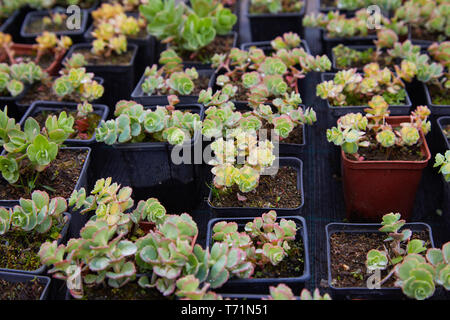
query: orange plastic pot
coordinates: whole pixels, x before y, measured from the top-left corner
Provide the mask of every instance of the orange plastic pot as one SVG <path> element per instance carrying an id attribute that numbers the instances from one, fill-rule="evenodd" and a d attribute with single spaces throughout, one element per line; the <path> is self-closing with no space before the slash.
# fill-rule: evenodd
<path id="1" fill-rule="evenodd" d="M 426 167 L 431 155 L 424 134 L 420 131 L 421 152 L 425 155 L 426 159 L 421 161 L 355 161 L 348 158 L 345 153 L 341 150 L 343 186 L 346 206 L 347 218 L 353 221 L 361 220 L 380 221 L 383 215 L 390 212 L 398 212 L 402 214 L 402 218 L 410 220 L 413 209 L 416 194 L 421 178 L 423 169 Z M 392 125 L 398 125 L 403 122 L 410 122 L 410 116 L 393 116 L 386 118 L 387 122 Z"/>
<path id="2" fill-rule="evenodd" d="M 54 57 L 54 61 L 51 63 L 49 67 L 44 70 L 46 72 L 51 76 L 56 76 L 61 68 L 61 63 L 64 56 L 67 50 L 62 50 Z M 12 46 L 12 50 L 14 51 L 16 56 L 25 55 L 31 55 L 36 54 L 37 50 L 34 45 L 30 44 L 20 44 L 14 43 Z M 0 62 L 5 62 L 8 58 L 6 54 L 2 54 L 0 57 Z"/>

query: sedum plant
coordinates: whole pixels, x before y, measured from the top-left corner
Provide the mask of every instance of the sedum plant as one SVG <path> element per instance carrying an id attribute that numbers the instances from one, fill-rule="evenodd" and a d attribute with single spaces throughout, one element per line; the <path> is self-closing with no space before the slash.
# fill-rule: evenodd
<path id="1" fill-rule="evenodd" d="M 7 116 L 7 107 L 4 111 L 0 111 L 1 140 L 5 154 L 0 157 L 0 169 L 3 177 L 7 182 L 15 187 L 21 187 L 28 191 L 32 191 L 36 186 L 36 181 L 40 173 L 46 169 L 56 157 L 59 149 L 64 141 L 74 132 L 73 128 L 74 118 L 68 115 L 63 111 L 57 116 L 50 116 L 46 119 L 45 126 L 42 130 L 36 120 L 30 117 L 25 120 L 23 132 L 19 125 L 15 123 L 15 120 Z"/>
<path id="2" fill-rule="evenodd" d="M 225 35 L 229 33 L 236 22 L 237 18 L 230 9 L 226 8 L 217 0 L 191 0 L 191 8 L 183 3 L 177 3 L 173 0 L 149 0 L 148 3 L 140 6 L 140 12 L 147 21 L 147 31 L 163 43 L 166 43 L 179 53 L 187 52 L 190 53 L 190 59 L 198 58 L 203 61 L 209 60 L 211 57 L 206 57 L 203 49 L 207 46 L 219 35 Z"/>
<path id="3" fill-rule="evenodd" d="M 48 194 L 46 192 L 35 190 L 31 195 L 31 199 L 20 198 L 19 205 L 9 208 L 0 207 L 0 235 L 3 235 L 11 231 L 18 230 L 22 230 L 26 232 L 31 232 L 44 233 L 48 232 L 53 225 L 62 225 L 68 220 L 63 214 L 67 209 L 67 204 L 65 199 L 61 197 L 57 197 L 50 199 Z"/>
<path id="4" fill-rule="evenodd" d="M 192 93 L 195 86 L 194 82 L 199 76 L 195 68 L 188 68 L 183 70 L 182 60 L 173 49 L 169 49 L 162 52 L 159 62 L 162 66 L 158 69 L 156 64 L 151 67 L 146 67 L 144 74 L 145 78 L 141 86 L 143 93 L 147 95 L 153 95 L 157 94 L 162 95 L 172 94 L 177 95 L 188 95 Z"/>
<path id="5" fill-rule="evenodd" d="M 269 13 L 273 14 L 282 13 L 299 12 L 305 5 L 304 1 L 297 1 L 291 0 L 287 1 L 277 0 L 251 0 L 251 4 L 249 10 L 250 14 Z"/>
<path id="6" fill-rule="evenodd" d="M 269 289 L 271 295 L 263 300 L 298 300 L 294 295 L 291 289 L 285 284 L 281 283 L 275 287 L 270 285 Z M 299 299 L 300 300 L 308 301 L 311 300 L 332 300 L 328 293 L 322 296 L 318 288 L 317 287 L 312 294 L 306 289 L 302 289 Z"/>
<path id="7" fill-rule="evenodd" d="M 320 98 L 328 100 L 331 106 L 355 106 L 364 105 L 370 101 L 374 96 L 382 96 L 385 101 L 390 105 L 398 105 L 406 102 L 406 94 L 405 85 L 402 79 L 410 80 L 414 75 L 414 66 L 407 63 L 402 63 L 400 70 L 398 67 L 396 72 L 391 71 L 386 67 L 381 69 L 378 63 L 370 63 L 364 67 L 364 74 L 359 74 L 355 68 L 340 71 L 335 74 L 333 80 L 325 81 L 316 86 L 316 93 Z"/>
<path id="8" fill-rule="evenodd" d="M 443 155 L 439 153 L 436 154 L 435 159 L 434 167 L 439 167 L 439 173 L 441 173 L 446 181 L 449 182 L 450 180 L 450 150 L 446 150 L 445 155 Z"/>
<path id="9" fill-rule="evenodd" d="M 213 58 L 213 67 L 223 74 L 217 77 L 216 82 L 218 86 L 223 88 L 230 84 L 234 86 L 239 84 L 240 90 L 245 90 L 249 104 L 253 107 L 257 107 L 260 103 L 270 103 L 273 99 L 282 97 L 286 94 L 299 93 L 298 80 L 304 78 L 307 73 L 314 71 L 318 72 L 330 70 L 331 66 L 331 61 L 325 56 L 313 56 L 306 53 L 304 49 L 299 47 L 301 40 L 299 36 L 293 33 L 285 33 L 282 37 L 278 37 L 271 42 L 274 53 L 270 56 L 265 54 L 263 50 L 253 47 L 246 51 L 235 48 L 231 49 L 228 56 L 216 54 Z"/>
<path id="10" fill-rule="evenodd" d="M 9 96 L 16 97 L 24 91 L 26 85 L 30 85 L 44 79 L 48 76 L 41 68 L 33 62 L 29 62 L 27 63 L 19 63 L 10 65 L 10 66 L 5 63 L 0 63 L 0 91 L 3 96 Z"/>
<path id="11" fill-rule="evenodd" d="M 169 96 L 168 100 L 170 105 L 165 107 L 157 106 L 155 110 L 146 109 L 141 105 L 135 102 L 122 100 L 117 103 L 114 115 L 116 119 L 101 122 L 99 127 L 96 130 L 96 140 L 111 145 L 115 143 L 124 143 L 129 142 L 133 143 L 151 141 L 158 141 L 167 142 L 172 145 L 180 145 L 189 140 L 193 137 L 194 133 L 200 126 L 200 115 L 193 113 L 175 110 L 175 106 L 179 101 L 176 96 Z"/>
<path id="12" fill-rule="evenodd" d="M 386 101 L 380 96 L 375 96 L 369 103 L 369 108 L 365 109 L 366 115 L 364 116 L 360 113 L 349 113 L 339 118 L 337 126 L 327 130 L 327 140 L 342 148 L 345 153 L 352 155 L 359 161 L 365 160 L 359 153 L 361 148 L 366 150 L 375 149 L 380 149 L 389 154 L 389 148 L 397 147 L 406 148 L 419 144 L 420 139 L 420 131 L 426 134 L 431 130 L 431 124 L 427 119 L 430 114 L 430 110 L 425 106 L 418 106 L 416 110 L 410 114 L 410 122 L 401 123 L 399 126 L 394 127 L 386 122 L 386 118 L 389 114 L 388 105 Z"/>

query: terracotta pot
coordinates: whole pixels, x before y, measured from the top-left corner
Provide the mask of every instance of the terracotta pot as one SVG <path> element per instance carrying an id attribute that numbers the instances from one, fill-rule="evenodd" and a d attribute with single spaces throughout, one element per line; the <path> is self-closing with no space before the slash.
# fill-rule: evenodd
<path id="1" fill-rule="evenodd" d="M 361 220 L 380 221 L 383 215 L 390 212 L 400 212 L 405 220 L 410 220 L 414 204 L 416 192 L 422 176 L 422 170 L 426 167 L 431 155 L 424 134 L 420 131 L 421 150 L 427 159 L 420 161 L 358 161 L 350 160 L 341 149 L 343 183 L 347 214 L 347 218 L 351 220 Z M 410 121 L 410 116 L 393 116 L 387 118 L 387 122 L 392 125 Z"/>
<path id="2" fill-rule="evenodd" d="M 58 55 L 54 57 L 54 60 L 48 68 L 44 69 L 44 71 L 48 73 L 51 76 L 56 76 L 61 68 L 61 63 L 64 56 L 66 52 L 66 50 L 62 50 Z M 37 50 L 33 47 L 35 46 L 31 44 L 20 44 L 14 43 L 12 46 L 12 50 L 14 50 L 15 54 L 15 56 L 27 55 L 31 55 L 35 54 Z M 0 62 L 5 62 L 7 58 L 7 54 L 2 54 L 0 57 Z"/>

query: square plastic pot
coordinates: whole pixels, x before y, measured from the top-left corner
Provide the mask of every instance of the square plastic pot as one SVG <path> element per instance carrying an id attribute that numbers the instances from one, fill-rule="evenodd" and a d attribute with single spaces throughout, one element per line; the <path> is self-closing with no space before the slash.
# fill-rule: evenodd
<path id="1" fill-rule="evenodd" d="M 133 44 L 128 44 L 127 50 L 131 50 L 133 54 L 130 61 L 127 65 L 87 65 L 86 68 L 87 72 L 92 72 L 96 75 L 104 79 L 104 83 L 105 93 L 101 100 L 105 104 L 111 108 L 111 113 L 114 113 L 116 103 L 121 100 L 129 98 L 134 88 L 135 70 L 135 62 L 138 49 L 137 45 Z M 92 48 L 91 43 L 83 43 L 81 44 L 77 44 L 72 46 L 66 56 L 66 59 L 70 58 L 72 54 L 76 53 L 80 49 Z"/>
<path id="2" fill-rule="evenodd" d="M 306 11 L 307 1 L 303 1 L 304 5 L 299 12 L 289 13 L 267 14 L 250 14 L 250 0 L 248 0 L 246 6 L 246 15 L 248 19 L 250 28 L 252 41 L 264 41 L 271 40 L 287 32 L 294 32 L 303 37 L 303 26 L 302 21 Z"/>
<path id="3" fill-rule="evenodd" d="M 44 288 L 40 296 L 39 300 L 46 300 L 48 296 L 49 292 L 49 289 L 51 281 L 50 277 L 44 276 L 40 276 L 18 273 L 0 271 L 0 279 L 12 283 L 23 283 L 35 280 L 37 280 L 39 283 L 44 285 Z"/>
<path id="4" fill-rule="evenodd" d="M 0 272 L 16 273 L 18 272 L 29 275 L 35 275 L 35 276 L 44 274 L 47 268 L 45 265 L 40 265 L 42 266 L 37 269 L 28 271 L 28 270 L 2 268 L 0 268 Z M 68 213 L 64 213 L 64 215 L 67 219 L 67 221 L 63 227 L 60 234 L 61 236 L 57 241 L 58 245 L 66 242 L 68 238 L 69 226 L 70 228 L 71 220 L 71 215 Z"/>
<path id="5" fill-rule="evenodd" d="M 129 186 L 133 188 L 134 199 L 147 199 L 151 196 L 157 198 L 166 205 L 175 209 L 187 211 L 187 207 L 194 208 L 200 200 L 199 188 L 204 185 L 198 178 L 199 165 L 194 163 L 194 153 L 201 151 L 201 134 L 198 130 L 189 142 L 185 142 L 182 146 L 173 146 L 166 142 L 152 142 L 115 144 L 111 146 L 101 143 L 95 150 L 93 167 L 95 179 L 106 177 L 112 177 L 113 182 L 117 182 L 123 186 Z M 198 113 L 203 120 L 203 106 L 199 104 L 184 104 L 175 106 L 175 110 L 188 110 L 193 113 Z M 184 157 L 190 157 L 190 163 L 183 163 Z M 157 107 L 145 106 L 143 107 L 153 109 Z M 172 153 L 175 154 L 172 160 Z"/>
<path id="6" fill-rule="evenodd" d="M 210 190 L 208 198 L 207 204 L 214 216 L 219 217 L 257 217 L 271 210 L 275 210 L 278 216 L 283 216 L 300 215 L 304 202 L 303 175 L 303 163 L 300 159 L 292 157 L 279 157 L 279 167 L 289 167 L 295 169 L 297 173 L 297 189 L 301 195 L 301 203 L 298 207 L 294 208 L 264 208 L 242 207 L 217 207 L 212 204 L 212 191 Z"/>
<path id="7" fill-rule="evenodd" d="M 22 118 L 19 125 L 23 126 L 25 122 L 28 117 L 33 117 L 41 112 L 46 111 L 53 111 L 57 113 L 63 109 L 71 110 L 76 111 L 78 103 L 64 102 L 42 101 L 34 101 Z M 96 143 L 95 134 L 91 138 L 87 140 L 73 139 L 67 139 L 64 143 L 65 145 L 74 146 L 88 146 L 92 147 Z M 109 108 L 105 105 L 97 104 L 93 104 L 93 112 L 101 116 L 101 120 L 106 120 L 109 112 Z"/>
<path id="8" fill-rule="evenodd" d="M 139 77 L 144 71 L 147 66 L 150 66 L 158 62 L 154 60 L 155 50 L 156 41 L 154 36 L 148 34 L 143 38 L 138 38 L 128 37 L 127 42 L 138 46 L 138 51 L 136 55 L 135 64 L 135 76 L 134 85 L 139 81 Z M 91 33 L 94 29 L 93 23 L 87 30 L 84 34 L 85 41 L 91 43 L 94 39 Z M 136 18 L 140 15 L 136 11 L 131 13 L 127 13 L 128 16 L 132 16 Z"/>
<path id="9" fill-rule="evenodd" d="M 131 95 L 132 99 L 137 102 L 144 105 L 168 105 L 167 95 L 146 95 L 142 90 L 142 85 L 146 78 L 143 73 L 137 85 L 133 91 Z M 181 104 L 190 104 L 194 103 L 194 104 L 198 102 L 198 95 L 178 95 Z M 199 76 L 203 76 L 211 78 L 215 71 L 211 69 L 201 69 L 197 71 Z"/>
<path id="10" fill-rule="evenodd" d="M 335 233 L 340 233 L 340 232 L 357 234 L 372 233 L 382 234 L 379 230 L 383 225 L 374 223 L 370 224 L 335 223 L 331 223 L 326 225 L 327 257 L 327 265 L 328 285 L 331 290 L 331 295 L 333 299 L 340 299 L 344 298 L 351 299 L 365 299 L 369 298 L 374 299 L 391 299 L 395 298 L 399 299 L 404 297 L 401 288 L 389 288 L 371 289 L 363 287 L 337 287 L 332 284 L 331 261 L 331 250 L 330 237 Z M 432 248 L 434 245 L 433 236 L 431 227 L 425 223 L 415 222 L 417 223 L 406 223 L 402 229 L 409 229 L 414 232 L 428 231 Z"/>
<path id="11" fill-rule="evenodd" d="M 450 125 L 450 116 L 442 116 L 437 119 L 437 123 L 439 131 L 439 145 L 438 152 L 442 153 L 443 154 L 446 150 L 450 150 L 450 143 L 449 139 L 445 135 L 443 130 L 446 125 Z"/>
<path id="12" fill-rule="evenodd" d="M 341 150 L 343 188 L 347 214 L 347 218 L 351 221 L 369 220 L 370 221 L 380 221 L 383 215 L 389 212 L 400 212 L 405 220 L 410 221 L 414 205 L 416 194 L 422 175 L 422 171 L 426 167 L 431 156 L 424 134 L 420 131 L 421 152 L 425 155 L 425 160 L 417 161 L 404 161 L 400 160 L 388 161 L 357 161 L 349 159 L 345 153 Z M 386 117 L 387 123 L 394 125 L 398 125 L 403 122 L 409 122 L 411 117 Z"/>
<path id="13" fill-rule="evenodd" d="M 436 115 L 441 116 L 441 115 L 446 116 L 450 115 L 450 105 L 437 105 L 432 103 L 432 98 L 427 84 L 423 83 L 422 86 L 426 101 L 427 106 L 430 108 L 432 115 Z"/>
<path id="14" fill-rule="evenodd" d="M 359 113 L 365 114 L 364 110 L 368 106 L 333 106 L 328 102 L 330 101 L 326 100 L 327 105 L 331 113 L 334 118 L 338 118 L 346 114 L 351 113 L 356 113 L 361 112 Z M 412 104 L 407 91 L 406 89 L 406 103 L 403 105 L 389 105 L 390 114 L 394 116 L 405 115 L 409 115 L 411 110 Z M 322 82 L 326 81 L 333 80 L 335 73 L 321 73 L 321 80 Z"/>
<path id="15" fill-rule="evenodd" d="M 17 98 L 15 102 L 16 107 L 19 114 L 21 119 L 23 116 L 28 110 L 31 105 L 32 104 L 24 103 L 20 103 L 21 99 L 25 96 L 26 92 L 26 90 L 30 90 L 31 87 L 28 84 L 25 91 L 20 96 L 20 98 Z M 97 81 L 97 82 L 103 86 L 104 82 L 103 78 L 97 77 L 93 77 L 93 79 Z M 102 100 L 104 98 L 102 97 L 98 99 L 90 103 L 96 103 Z M 67 102 L 58 102 L 58 104 L 62 105 L 63 104 Z"/>
<path id="16" fill-rule="evenodd" d="M 46 16 L 49 16 L 49 13 L 59 12 L 65 14 L 67 10 L 59 8 L 54 9 L 50 10 L 30 11 L 25 17 L 24 21 L 20 30 L 20 35 L 23 40 L 27 43 L 34 43 L 37 36 L 38 36 L 42 33 L 32 32 L 30 33 L 26 31 L 26 28 L 29 24 L 38 19 L 41 19 Z M 53 32 L 58 36 L 68 36 L 72 39 L 73 43 L 78 43 L 83 41 L 83 35 L 86 30 L 89 14 L 90 13 L 84 10 L 81 10 L 81 18 L 80 29 L 78 29 L 67 31 L 59 31 Z"/>
<path id="17" fill-rule="evenodd" d="M 59 152 L 62 150 L 78 150 L 87 151 L 87 155 L 79 176 L 78 180 L 73 189 L 73 190 L 77 190 L 88 187 L 88 172 L 91 160 L 91 147 L 62 147 Z M 82 215 L 72 210 L 70 212 L 72 215 L 71 219 L 71 223 L 69 233 L 72 238 L 75 234 L 76 236 L 83 225 L 87 222 L 87 215 Z M 19 199 L 6 199 L 4 200 L 0 200 L 0 206 L 5 207 L 12 207 L 19 204 Z M 3 151 L 2 154 L 3 155 L 5 151 Z"/>
<path id="18" fill-rule="evenodd" d="M 304 270 L 302 275 L 297 277 L 271 278 L 253 278 L 247 279 L 231 278 L 221 287 L 213 290 L 219 292 L 253 294 L 263 294 L 269 291 L 269 286 L 276 286 L 281 283 L 283 283 L 287 285 L 296 292 L 304 288 L 305 282 L 309 280 L 311 276 L 310 271 L 309 251 L 308 242 L 308 236 L 305 218 L 298 216 L 284 216 L 283 218 L 289 220 L 293 220 L 298 228 L 296 236 L 297 239 L 302 239 L 304 252 Z M 254 217 L 241 217 L 239 218 L 220 218 L 212 219 L 208 222 L 207 231 L 207 248 L 211 248 L 213 244 L 212 237 L 212 229 L 215 223 L 222 221 L 232 222 L 236 222 L 240 228 L 243 228 L 247 222 L 253 221 Z M 278 222 L 281 218 L 279 217 L 277 218 Z"/>
<path id="19" fill-rule="evenodd" d="M 25 11 L 21 9 L 18 9 L 8 17 L 0 27 L 0 32 L 7 33 L 5 34 L 10 34 L 14 41 L 15 41 L 19 40 L 20 34 L 20 27 L 25 16 Z"/>

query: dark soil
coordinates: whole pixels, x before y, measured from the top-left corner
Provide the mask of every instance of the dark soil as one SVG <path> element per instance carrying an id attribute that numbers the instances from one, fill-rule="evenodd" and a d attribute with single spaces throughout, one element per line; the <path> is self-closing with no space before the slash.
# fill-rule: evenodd
<path id="1" fill-rule="evenodd" d="M 45 122 L 48 117 L 54 115 L 59 116 L 60 113 L 64 111 L 69 115 L 73 116 L 75 119 L 74 130 L 76 131 L 68 138 L 71 139 L 87 140 L 91 139 L 95 132 L 95 130 L 98 126 L 101 120 L 101 116 L 95 113 L 89 113 L 86 119 L 88 123 L 88 127 L 86 131 L 85 131 L 80 134 L 79 127 L 78 121 L 83 119 L 77 119 L 77 112 L 72 110 L 62 109 L 59 112 L 43 111 L 39 113 L 33 117 L 39 124 L 41 128 L 45 127 Z"/>
<path id="2" fill-rule="evenodd" d="M 141 287 L 135 282 L 131 282 L 120 288 L 114 288 L 107 286 L 89 287 L 85 286 L 85 295 L 82 300 L 173 300 L 173 297 L 166 297 L 161 294 L 156 288 L 149 289 L 145 289 Z"/>
<path id="3" fill-rule="evenodd" d="M 301 205 L 301 190 L 297 190 L 297 173 L 295 169 L 287 167 L 280 167 L 277 174 L 273 176 L 265 175 L 261 175 L 258 187 L 254 190 L 247 193 L 241 193 L 237 185 L 233 185 L 233 187 L 212 193 L 211 205 L 218 207 L 245 207 L 268 208 L 295 208 Z M 238 193 L 246 197 L 247 201 L 239 201 L 236 194 Z"/>
<path id="4" fill-rule="evenodd" d="M 55 60 L 55 56 L 52 54 L 43 54 L 40 58 L 38 65 L 43 69 L 47 69 Z M 17 63 L 21 63 L 22 62 L 26 63 L 31 62 L 35 62 L 36 56 L 36 54 L 28 55 L 23 54 L 21 55 L 15 55 L 14 57 Z"/>
<path id="5" fill-rule="evenodd" d="M 28 232 L 20 230 L 16 230 L 8 232 L 0 237 L 0 268 L 14 269 L 17 270 L 33 271 L 41 267 L 40 259 L 38 253 L 42 243 L 49 241 L 57 240 L 61 236 L 60 233 L 63 227 L 64 226 L 57 226 L 53 225 L 47 233 L 43 234 L 35 232 Z"/>
<path id="6" fill-rule="evenodd" d="M 320 7 L 323 8 L 334 7 L 335 9 L 337 5 L 336 0 L 321 0 L 320 3 Z"/>
<path id="7" fill-rule="evenodd" d="M 427 84 L 429 91 L 432 102 L 435 105 L 450 105 L 450 90 L 442 90 L 437 86 L 429 84 L 428 85 Z"/>
<path id="8" fill-rule="evenodd" d="M 44 31 L 53 32 L 66 32 L 73 33 L 79 30 L 72 30 L 68 28 L 66 22 L 65 24 L 65 20 L 61 25 L 50 24 L 52 25 L 45 25 L 43 22 L 43 18 L 44 17 L 40 16 L 38 17 L 34 17 L 32 20 L 31 18 L 29 22 L 25 27 L 25 32 L 29 34 L 40 34 L 44 32 Z"/>
<path id="9" fill-rule="evenodd" d="M 282 8 L 281 12 L 284 13 L 298 12 L 301 11 L 294 6 L 297 4 L 298 0 L 282 0 Z M 250 9 L 251 10 L 249 10 L 251 14 L 266 13 L 270 13 L 266 7 L 264 6 L 251 4 Z M 304 6 L 304 2 L 302 0 L 302 7 Z"/>
<path id="10" fill-rule="evenodd" d="M 219 54 L 228 53 L 233 46 L 234 42 L 234 35 L 221 36 L 218 34 L 212 42 L 205 47 L 195 52 L 188 51 L 180 52 L 180 56 L 183 60 L 183 62 L 196 62 L 200 61 L 202 63 L 209 63 L 212 57 L 215 53 Z"/>
<path id="11" fill-rule="evenodd" d="M 394 146 L 387 148 L 382 147 L 376 140 L 375 136 L 369 136 L 371 143 L 371 147 L 361 147 L 357 150 L 360 157 L 363 157 L 363 160 L 368 161 L 393 161 L 397 160 L 408 161 L 421 161 L 426 159 L 426 156 L 421 152 L 421 143 L 411 146 Z M 350 159 L 354 160 L 358 160 L 355 156 L 347 155 Z"/>
<path id="12" fill-rule="evenodd" d="M 448 39 L 444 34 L 436 33 L 431 33 L 427 31 L 424 27 L 419 27 L 411 26 L 411 39 L 420 40 L 426 40 L 430 41 L 437 42 L 447 41 Z"/>
<path id="13" fill-rule="evenodd" d="M 36 189 L 40 189 L 46 191 L 50 197 L 61 196 L 59 197 L 69 198 L 77 182 L 87 156 L 88 151 L 82 150 L 74 150 L 67 149 L 63 150 L 59 150 L 57 157 L 44 171 L 40 173 L 36 181 Z M 21 182 L 19 180 L 16 186 L 11 185 L 1 177 L 0 182 L 0 200 L 14 200 L 22 197 L 29 198 L 31 197 L 31 192 L 27 192 L 25 188 L 17 186 Z M 21 176 L 25 184 L 28 179 L 31 179 L 35 173 L 32 169 L 26 168 L 24 173 Z"/>
<path id="14" fill-rule="evenodd" d="M 30 281 L 22 282 L 9 282 L 0 278 L 0 300 L 39 300 L 45 286 L 36 279 Z"/>
<path id="15" fill-rule="evenodd" d="M 281 136 L 279 142 L 281 143 L 302 144 L 303 142 L 303 126 L 299 125 L 295 127 L 288 137 L 285 139 L 281 139 Z M 269 124 L 268 122 L 264 120 L 261 129 L 263 129 L 268 130 L 267 134 L 269 138 L 270 136 L 270 130 L 273 130 L 274 128 L 273 124 Z"/>
<path id="16" fill-rule="evenodd" d="M 253 278 L 288 278 L 301 277 L 304 272 L 304 248 L 302 238 L 294 241 L 289 241 L 290 251 L 288 252 L 288 256 L 283 259 L 279 264 L 275 266 L 270 263 L 268 263 L 262 266 L 257 266 L 254 273 Z"/>
<path id="17" fill-rule="evenodd" d="M 125 66 L 130 64 L 134 54 L 133 50 L 129 50 L 126 52 L 120 55 L 113 53 L 110 56 L 106 57 L 102 55 L 96 55 L 92 53 L 90 48 L 80 48 L 73 52 L 75 53 L 79 53 L 83 54 L 89 65 L 98 66 L 110 65 L 117 66 Z"/>
<path id="18" fill-rule="evenodd" d="M 62 99 L 55 94 L 52 88 L 45 84 L 39 82 L 32 85 L 26 92 L 23 98 L 19 102 L 19 104 L 24 105 L 31 105 L 35 101 L 59 101 Z M 76 94 L 72 94 L 65 97 L 61 101 L 81 103 L 80 97 Z"/>
<path id="19" fill-rule="evenodd" d="M 388 236 L 384 233 L 361 233 L 340 232 L 334 233 L 330 236 L 330 251 L 332 283 L 335 287 L 366 287 L 367 280 L 371 275 L 366 273 L 366 267 L 365 263 L 367 253 L 372 249 L 384 250 L 384 239 Z M 429 235 L 426 231 L 415 233 L 413 231 L 412 239 L 420 239 L 426 241 L 426 246 L 430 246 Z M 381 286 L 383 287 L 394 287 L 395 277 L 392 277 Z M 381 272 L 382 279 L 389 273 L 390 268 Z"/>

